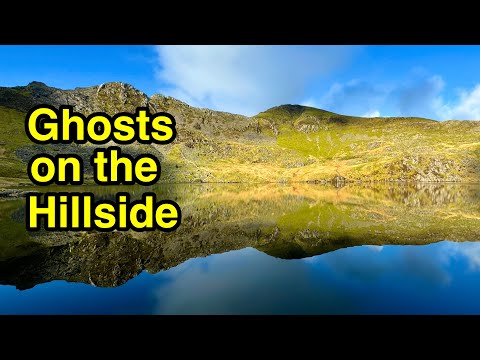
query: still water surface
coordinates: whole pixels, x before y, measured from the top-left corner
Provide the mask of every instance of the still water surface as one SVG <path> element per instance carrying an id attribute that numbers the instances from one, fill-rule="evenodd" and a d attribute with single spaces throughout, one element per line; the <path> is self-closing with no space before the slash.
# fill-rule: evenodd
<path id="1" fill-rule="evenodd" d="M 134 188 L 136 198 L 146 190 L 155 191 L 160 197 L 177 200 L 185 216 L 181 227 L 173 233 L 113 233 L 29 234 L 24 228 L 24 200 L 0 201 L 0 313 L 5 314 L 463 314 L 480 313 L 480 240 L 480 187 L 476 185 L 404 185 L 348 186 L 340 189 L 319 185 L 300 184 L 291 186 L 185 185 Z M 120 187 L 93 189 L 99 197 L 110 198 Z"/>

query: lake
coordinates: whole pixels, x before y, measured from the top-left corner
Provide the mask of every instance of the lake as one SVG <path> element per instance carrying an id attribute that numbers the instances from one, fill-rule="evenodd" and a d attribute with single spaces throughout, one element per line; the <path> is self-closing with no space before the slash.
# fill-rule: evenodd
<path id="1" fill-rule="evenodd" d="M 389 184 L 332 186 L 303 184 L 186 184 L 124 187 L 118 186 L 45 187 L 38 191 L 93 191 L 96 198 L 113 199 L 117 191 L 129 191 L 135 200 L 147 191 L 154 191 L 159 199 L 174 199 L 182 209 L 182 224 L 175 232 L 45 232 L 29 233 L 25 228 L 25 199 L 0 200 L 0 314 L 480 314 L 480 185 L 452 184 Z"/>

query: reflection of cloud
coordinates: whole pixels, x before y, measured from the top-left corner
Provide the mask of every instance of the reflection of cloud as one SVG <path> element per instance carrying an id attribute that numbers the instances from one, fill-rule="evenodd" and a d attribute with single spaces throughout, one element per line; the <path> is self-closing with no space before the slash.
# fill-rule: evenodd
<path id="1" fill-rule="evenodd" d="M 159 282 L 163 285 L 153 290 L 156 301 L 155 313 L 172 314 L 250 314 L 261 313 L 265 314 L 276 313 L 324 313 L 333 310 L 341 313 L 353 306 L 351 298 L 335 283 L 331 284 L 323 279 L 312 279 L 308 272 L 309 268 L 301 261 L 288 261 L 274 258 L 251 248 L 214 255 L 201 259 L 192 259 L 178 266 L 175 272 L 161 272 Z M 200 269 L 202 261 L 207 261 L 209 265 L 207 271 Z"/>
<path id="2" fill-rule="evenodd" d="M 383 250 L 383 246 L 375 245 L 365 245 L 365 247 L 375 252 L 381 252 Z"/>
<path id="3" fill-rule="evenodd" d="M 418 246 L 412 246 L 402 247 L 401 256 L 398 260 L 397 266 L 398 264 L 406 274 L 411 274 L 414 278 L 425 281 L 428 285 L 442 284 L 447 285 L 451 283 L 451 276 L 447 270 L 441 265 L 443 265 L 438 254 L 442 252 L 441 245 L 439 250 L 434 244 L 420 247 Z M 434 251 L 425 251 L 425 249 Z"/>
<path id="4" fill-rule="evenodd" d="M 383 276 L 394 276 L 391 274 L 396 274 L 401 277 L 404 281 L 413 282 L 421 282 L 423 286 L 427 285 L 431 287 L 438 284 L 447 284 L 451 281 L 451 277 L 445 267 L 449 262 L 444 261 L 444 253 L 442 243 L 420 246 L 400 246 L 388 245 L 384 246 L 366 245 L 342 249 L 335 252 L 321 256 L 313 257 L 309 262 L 312 264 L 322 262 L 327 264 L 336 273 L 351 282 L 372 283 L 378 282 Z"/>
<path id="5" fill-rule="evenodd" d="M 409 313 L 418 311 L 428 313 L 450 306 L 454 302 L 461 305 L 465 298 L 461 296 L 451 297 L 454 291 L 468 291 L 471 282 L 454 281 L 463 275 L 465 266 L 477 272 L 480 268 L 480 243 L 453 243 L 447 241 L 428 245 L 414 246 L 397 246 L 393 245 L 377 246 L 368 245 L 351 247 L 300 260 L 285 260 L 274 258 L 251 248 L 190 260 L 173 269 L 159 274 L 159 286 L 154 291 L 156 313 L 218 313 L 223 314 L 238 313 L 242 314 L 265 313 Z M 436 302 L 439 294 L 450 296 L 450 301 Z M 433 301 L 437 307 L 431 307 Z"/>
<path id="6" fill-rule="evenodd" d="M 249 313 L 249 296 L 255 292 L 259 303 L 265 290 L 263 283 L 269 283 L 270 287 L 279 289 L 279 281 L 288 281 L 292 276 L 296 277 L 300 275 L 297 271 L 289 270 L 290 266 L 275 266 L 280 260 L 269 257 L 255 250 L 248 248 L 240 251 L 233 251 L 204 258 L 192 259 L 178 266 L 174 272 L 168 274 L 170 278 L 166 285 L 158 289 L 155 294 L 158 304 L 156 313 L 218 313 L 225 314 L 234 313 L 237 308 Z M 278 270 L 273 273 L 267 270 L 273 266 Z M 302 283 L 301 276 L 295 282 Z M 209 266 L 205 267 L 203 262 L 208 262 Z M 288 265 L 296 265 L 292 263 Z"/>
<path id="7" fill-rule="evenodd" d="M 461 243 L 451 242 L 445 242 L 445 254 L 448 260 L 451 260 L 451 258 L 459 256 L 464 257 L 467 261 L 469 265 L 469 270 L 476 271 L 480 270 L 480 243 L 476 242 L 465 242 Z"/>
<path id="8" fill-rule="evenodd" d="M 327 261 L 337 272 L 341 272 L 346 276 L 363 280 L 370 279 L 374 280 L 383 274 L 391 272 L 396 272 L 424 281 L 429 284 L 449 284 L 453 280 L 449 270 L 459 265 L 454 260 L 465 259 L 471 271 L 480 271 L 480 242 L 464 242 L 460 243 L 445 241 L 440 243 L 418 246 L 394 246 L 390 245 L 384 246 L 367 245 L 337 251 L 334 256 L 323 259 L 319 257 L 312 257 L 309 262 Z M 372 255 L 372 251 L 378 253 L 378 256 Z M 368 248 L 368 252 L 360 250 Z"/>

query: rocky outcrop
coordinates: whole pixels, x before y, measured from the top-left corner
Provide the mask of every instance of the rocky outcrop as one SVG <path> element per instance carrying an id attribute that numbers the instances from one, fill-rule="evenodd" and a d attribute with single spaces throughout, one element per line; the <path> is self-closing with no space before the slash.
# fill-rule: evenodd
<path id="1" fill-rule="evenodd" d="M 40 82 L 32 82 L 25 86 L 9 88 L 0 87 L 0 106 L 10 107 L 21 111 L 26 112 L 35 105 L 42 104 L 48 104 L 57 107 L 61 105 L 72 105 L 76 111 L 86 114 L 97 111 L 105 112 L 111 115 L 121 111 L 127 111 L 134 112 L 137 106 L 149 106 L 149 99 L 147 95 L 128 84 L 119 82 L 115 82 L 84 88 L 77 88 L 73 90 L 63 90 L 50 87 Z"/>

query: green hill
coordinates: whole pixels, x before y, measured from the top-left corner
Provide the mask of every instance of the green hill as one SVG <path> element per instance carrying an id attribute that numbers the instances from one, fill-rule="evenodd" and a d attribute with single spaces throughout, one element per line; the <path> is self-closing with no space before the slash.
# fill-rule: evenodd
<path id="1" fill-rule="evenodd" d="M 78 153 L 87 158 L 92 150 L 89 146 L 57 145 L 42 146 L 31 144 L 24 132 L 24 120 L 26 111 L 35 104 L 44 103 L 54 105 L 69 104 L 85 114 L 95 111 L 104 111 L 111 114 L 121 111 L 133 112 L 137 106 L 149 106 L 152 112 L 165 111 L 173 114 L 177 122 L 177 139 L 167 146 L 131 145 L 124 150 L 133 154 L 150 152 L 162 159 L 162 181 L 175 182 L 329 182 L 344 178 L 351 181 L 480 182 L 480 121 L 449 121 L 441 122 L 418 118 L 363 118 L 347 116 L 300 105 L 282 105 L 265 111 L 253 117 L 249 117 L 193 107 L 174 98 L 157 95 L 150 97 L 129 85 L 122 83 L 109 83 L 98 86 L 68 90 L 54 89 L 42 83 L 33 82 L 24 87 L 0 88 L 0 186 L 28 183 L 26 176 L 26 163 L 33 154 L 44 151 L 49 153 L 68 152 Z"/>

